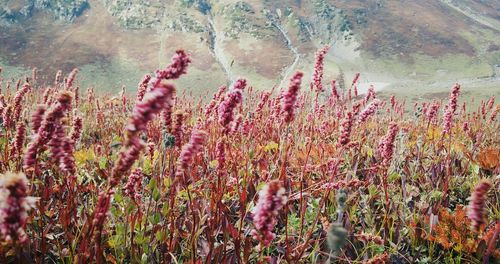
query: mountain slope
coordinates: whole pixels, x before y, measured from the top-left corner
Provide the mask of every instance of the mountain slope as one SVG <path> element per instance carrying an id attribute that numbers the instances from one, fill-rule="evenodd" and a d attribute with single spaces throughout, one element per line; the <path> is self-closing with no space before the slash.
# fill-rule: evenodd
<path id="1" fill-rule="evenodd" d="M 284 85 L 293 71 L 299 69 L 309 72 L 317 49 L 325 44 L 333 44 L 327 62 L 329 69 L 326 78 L 336 78 L 341 67 L 347 74 L 361 70 L 367 80 L 397 82 L 484 77 L 493 76 L 495 64 L 500 64 L 500 42 L 498 29 L 500 8 L 498 1 L 447 0 L 397 1 L 371 0 L 280 0 L 248 0 L 244 1 L 224 0 L 80 0 L 76 1 L 58 0 L 3 0 L 0 4 L 1 34 L 0 61 L 7 65 L 38 66 L 45 74 L 53 74 L 58 68 L 67 71 L 76 66 L 97 76 L 90 84 L 106 81 L 117 86 L 124 83 L 131 88 L 144 72 L 149 72 L 168 62 L 168 58 L 175 49 L 182 47 L 193 53 L 195 79 L 184 85 L 195 91 L 214 90 L 218 85 L 245 75 L 255 86 L 266 89 L 278 84 Z M 123 79 L 123 72 L 130 79 Z"/>

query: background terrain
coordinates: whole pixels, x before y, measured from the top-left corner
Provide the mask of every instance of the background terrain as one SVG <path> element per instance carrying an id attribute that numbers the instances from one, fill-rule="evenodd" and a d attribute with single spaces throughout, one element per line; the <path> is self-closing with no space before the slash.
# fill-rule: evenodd
<path id="1" fill-rule="evenodd" d="M 177 48 L 184 48 L 192 53 L 194 64 L 190 71 L 190 78 L 182 83 L 184 90 L 199 94 L 215 91 L 218 87 L 240 76 L 245 76 L 256 89 L 270 89 L 286 80 L 295 69 L 303 70 L 309 79 L 315 51 L 327 43 L 332 45 L 327 61 L 326 79 L 339 78 L 342 71 L 349 82 L 355 72 L 362 72 L 361 87 L 372 83 L 378 88 L 414 100 L 427 97 L 445 97 L 454 81 L 462 83 L 464 94 L 480 98 L 499 92 L 500 87 L 500 2 L 493 0 L 447 0 L 395 1 L 373 0 L 283 0 L 279 1 L 263 0 L 230 1 L 226 0 L 150 0 L 146 1 L 110 0 L 0 0 L 0 65 L 15 74 L 26 74 L 32 66 L 39 68 L 42 76 L 54 76 L 58 68 L 67 73 L 76 66 L 82 70 L 81 86 L 95 86 L 101 91 L 118 91 L 122 85 L 133 91 L 142 75 L 168 63 L 171 55 Z"/>

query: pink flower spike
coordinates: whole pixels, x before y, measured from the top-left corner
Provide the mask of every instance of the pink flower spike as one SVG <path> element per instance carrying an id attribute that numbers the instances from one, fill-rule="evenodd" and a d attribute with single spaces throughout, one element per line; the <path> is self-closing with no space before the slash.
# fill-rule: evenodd
<path id="1" fill-rule="evenodd" d="M 280 210 L 284 207 L 287 202 L 286 191 L 280 181 L 272 181 L 263 187 L 263 188 L 259 193 L 258 201 L 252 212 L 252 217 L 255 228 L 250 232 L 255 239 L 260 241 L 264 247 L 269 246 L 272 241 L 276 236 L 273 231 L 277 223 L 277 217 Z"/>

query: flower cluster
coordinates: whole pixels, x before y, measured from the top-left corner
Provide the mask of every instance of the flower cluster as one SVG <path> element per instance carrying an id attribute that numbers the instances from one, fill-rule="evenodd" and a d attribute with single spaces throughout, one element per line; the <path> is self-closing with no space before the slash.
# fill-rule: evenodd
<path id="1" fill-rule="evenodd" d="M 16 129 L 16 133 L 13 144 L 12 145 L 12 155 L 20 155 L 22 152 L 22 150 L 24 143 L 25 138 L 26 130 L 25 124 L 23 122 L 19 122 Z"/>
<path id="2" fill-rule="evenodd" d="M 183 128 L 184 116 L 184 112 L 180 110 L 179 110 L 174 113 L 174 124 L 172 130 L 172 134 L 175 138 L 175 145 L 178 147 L 182 146 Z"/>
<path id="3" fill-rule="evenodd" d="M 332 80 L 331 83 L 331 103 L 333 104 L 334 101 L 336 101 L 340 100 L 340 95 L 337 88 L 337 82 L 336 80 Z"/>
<path id="4" fill-rule="evenodd" d="M 300 89 L 302 77 L 303 77 L 303 72 L 296 72 L 294 76 L 290 79 L 290 83 L 288 89 L 285 93 L 281 99 L 282 103 L 283 120 L 288 123 L 294 120 L 295 114 L 295 106 L 298 94 Z"/>
<path id="5" fill-rule="evenodd" d="M 33 168 L 36 162 L 36 158 L 38 154 L 39 149 L 44 145 L 50 141 L 60 125 L 61 127 L 60 121 L 67 113 L 71 106 L 71 102 L 72 98 L 71 94 L 67 90 L 60 93 L 56 103 L 47 111 L 38 129 L 36 134 L 34 134 L 31 142 L 29 145 L 24 157 L 24 169 L 28 170 Z"/>
<path id="6" fill-rule="evenodd" d="M 427 115 L 428 122 L 434 124 L 436 119 L 439 108 L 440 107 L 439 102 L 434 102 L 430 107 L 430 109 L 428 109 L 427 113 L 426 117 Z"/>
<path id="7" fill-rule="evenodd" d="M 468 218 L 473 222 L 471 226 L 473 230 L 479 230 L 482 224 L 484 224 L 484 220 L 485 214 L 484 216 L 485 204 L 488 190 L 493 186 L 488 180 L 481 180 L 476 186 L 471 196 L 469 205 L 467 213 Z"/>
<path id="8" fill-rule="evenodd" d="M 259 193 L 258 201 L 252 212 L 252 217 L 255 228 L 250 232 L 255 239 L 260 241 L 264 247 L 268 247 L 276 235 L 272 232 L 277 222 L 277 216 L 282 207 L 286 204 L 287 200 L 285 189 L 279 181 L 273 181 L 264 186 L 263 188 Z"/>
<path id="9" fill-rule="evenodd" d="M 173 103 L 173 96 L 175 92 L 175 88 L 173 85 L 164 83 L 159 83 L 159 85 L 145 95 L 142 101 L 136 103 L 131 117 L 126 129 L 126 133 L 127 139 L 124 145 L 124 149 L 120 152 L 118 160 L 113 168 L 112 175 L 109 182 L 112 187 L 116 186 L 123 175 L 126 175 L 134 163 L 138 158 L 141 150 L 144 148 L 144 144 L 139 137 L 139 133 L 146 130 L 147 123 L 153 119 L 156 114 L 169 105 Z"/>
<path id="10" fill-rule="evenodd" d="M 378 149 L 379 153 L 383 159 L 383 163 L 384 165 L 388 165 L 392 159 L 394 151 L 394 142 L 396 137 L 399 130 L 399 126 L 394 122 L 392 122 L 386 135 L 384 136 L 379 144 Z"/>
<path id="11" fill-rule="evenodd" d="M 17 91 L 17 92 L 14 99 L 14 120 L 17 121 L 19 120 L 21 114 L 22 108 L 21 102 L 26 94 L 30 89 L 31 87 L 29 83 L 25 83 L 21 89 Z"/>
<path id="12" fill-rule="evenodd" d="M 365 121 L 372 115 L 373 115 L 379 106 L 381 102 L 377 99 L 375 99 L 360 113 L 359 118 L 359 122 L 361 123 Z"/>
<path id="13" fill-rule="evenodd" d="M 443 131 L 445 134 L 449 134 L 451 129 L 453 116 L 455 113 L 457 108 L 457 104 L 458 96 L 460 92 L 460 86 L 459 84 L 455 84 L 452 88 L 452 89 L 446 111 L 444 116 L 443 127 Z"/>
<path id="14" fill-rule="evenodd" d="M 81 117 L 79 116 L 75 116 L 73 120 L 72 127 L 70 138 L 75 145 L 80 138 L 82 133 L 83 125 L 83 121 Z"/>
<path id="15" fill-rule="evenodd" d="M 202 148 L 205 142 L 207 135 L 206 131 L 200 130 L 193 130 L 191 134 L 190 141 L 184 145 L 180 153 L 179 158 L 177 162 L 176 172 L 175 173 L 176 177 L 183 178 L 185 172 L 194 158 L 197 154 Z"/>
<path id="16" fill-rule="evenodd" d="M 76 78 L 76 76 L 79 71 L 77 68 L 76 68 L 71 71 L 66 80 L 66 89 L 68 89 L 72 88 L 74 82 Z"/>
<path id="17" fill-rule="evenodd" d="M 340 135 L 338 142 L 338 146 L 346 146 L 350 141 L 350 137 L 354 120 L 354 116 L 353 112 L 348 112 L 347 115 L 342 122 L 341 126 Z"/>
<path id="18" fill-rule="evenodd" d="M 21 173 L 6 172 L 6 173 L 0 175 L 0 236 L 2 240 L 7 242 L 16 241 L 23 244 L 29 240 L 24 229 L 28 219 L 28 211 L 35 207 L 35 198 L 28 196 L 28 181 L 25 175 Z"/>
<path id="19" fill-rule="evenodd" d="M 218 163 L 218 168 L 219 170 L 223 170 L 224 168 L 226 158 L 225 155 L 225 144 L 223 139 L 221 139 L 217 141 L 216 148 L 216 156 Z"/>
<path id="20" fill-rule="evenodd" d="M 234 110 L 237 105 L 241 103 L 243 99 L 242 94 L 243 89 L 246 87 L 246 80 L 242 79 L 238 79 L 234 84 L 232 88 L 226 95 L 224 101 L 221 102 L 218 108 L 218 115 L 219 115 L 218 119 L 219 123 L 222 127 L 223 132 L 226 133 L 230 132 L 230 124 L 234 119 Z"/>
<path id="21" fill-rule="evenodd" d="M 148 84 L 152 77 L 151 75 L 147 74 L 146 74 L 138 85 L 138 88 L 136 98 L 137 101 L 142 101 L 142 100 L 144 96 L 147 91 Z"/>
<path id="22" fill-rule="evenodd" d="M 187 68 L 191 62 L 188 54 L 183 50 L 177 50 L 175 55 L 171 58 L 171 63 L 166 69 L 162 70 L 157 70 L 155 78 L 152 78 L 150 82 L 149 81 L 152 90 L 159 86 L 161 81 L 165 80 L 178 79 L 182 75 L 187 73 Z"/>
<path id="23" fill-rule="evenodd" d="M 141 168 L 136 168 L 131 174 L 129 177 L 127 182 L 123 189 L 124 189 L 124 193 L 135 201 L 139 201 L 141 198 L 140 192 L 138 192 L 142 186 L 142 181 L 144 177 L 143 173 Z"/>
<path id="24" fill-rule="evenodd" d="M 331 46 L 327 45 L 321 49 L 316 53 L 316 57 L 314 69 L 312 78 L 311 89 L 315 88 L 315 91 L 319 93 L 323 91 L 323 84 L 322 84 L 324 68 L 324 60 Z"/>

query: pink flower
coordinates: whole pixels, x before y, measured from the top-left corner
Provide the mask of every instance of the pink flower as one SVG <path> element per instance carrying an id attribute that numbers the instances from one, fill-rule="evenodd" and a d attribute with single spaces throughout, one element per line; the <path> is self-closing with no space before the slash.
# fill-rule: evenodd
<path id="1" fill-rule="evenodd" d="M 337 146 L 346 146 L 350 141 L 350 137 L 354 119 L 354 116 L 352 112 L 348 112 L 347 115 L 342 122 L 341 126 L 340 135 Z"/>
<path id="2" fill-rule="evenodd" d="M 80 139 L 82 131 L 83 125 L 83 121 L 81 117 L 79 116 L 75 116 L 73 120 L 72 126 L 72 130 L 70 136 L 71 141 L 72 140 L 73 144 L 74 146 L 79 139 Z"/>
<path id="3" fill-rule="evenodd" d="M 55 129 L 54 136 L 49 140 L 48 145 L 51 155 L 51 160 L 57 164 L 58 165 L 63 155 L 64 155 L 62 147 L 62 143 L 64 139 L 65 135 L 64 133 L 64 129 L 62 125 L 58 124 Z"/>
<path id="4" fill-rule="evenodd" d="M 493 121 L 491 122 L 495 121 L 497 114 L 500 108 L 500 106 L 496 107 L 492 112 L 490 117 L 490 121 Z"/>
<path id="5" fill-rule="evenodd" d="M 240 128 L 241 124 L 243 120 L 243 116 L 240 114 L 238 114 L 235 119 L 231 128 L 231 132 L 234 133 L 238 132 Z"/>
<path id="6" fill-rule="evenodd" d="M 2 125 L 7 128 L 8 128 L 11 126 L 12 120 L 12 107 L 11 105 L 7 105 L 3 110 L 2 117 Z"/>
<path id="7" fill-rule="evenodd" d="M 247 117 L 243 123 L 242 128 L 242 133 L 247 136 L 250 134 L 250 131 L 252 127 L 249 117 L 248 119 Z"/>
<path id="8" fill-rule="evenodd" d="M 3 111 L 6 106 L 5 99 L 3 94 L 1 94 L 1 88 L 0 91 L 0 118 L 3 118 Z"/>
<path id="9" fill-rule="evenodd" d="M 356 73 L 354 78 L 353 79 L 351 86 L 351 87 L 355 86 L 358 81 L 360 77 L 360 73 Z"/>
<path id="10" fill-rule="evenodd" d="M 221 102 L 218 108 L 218 113 L 219 117 L 218 121 L 222 128 L 223 133 L 227 134 L 230 130 L 230 124 L 234 119 L 234 110 L 237 105 L 241 103 L 243 99 L 242 94 L 243 89 L 246 87 L 246 80 L 242 79 L 238 79 L 234 84 L 232 88 L 226 95 L 224 101 Z"/>
<path id="11" fill-rule="evenodd" d="M 36 199 L 28 196 L 28 181 L 25 175 L 21 173 L 6 172 L 0 176 L 0 236 L 3 241 L 24 243 L 28 241 L 28 237 L 24 230 L 28 219 L 28 211 L 35 207 Z"/>
<path id="12" fill-rule="evenodd" d="M 463 125 L 462 130 L 463 128 L 463 131 L 467 133 L 469 130 L 470 129 L 469 124 L 468 122 L 464 122 Z"/>
<path id="13" fill-rule="evenodd" d="M 470 201 L 468 208 L 467 214 L 468 218 L 472 220 L 472 229 L 478 231 L 481 225 L 485 223 L 484 219 L 486 214 L 484 213 L 488 190 L 493 186 L 488 180 L 484 179 L 477 184 L 471 196 Z"/>
<path id="14" fill-rule="evenodd" d="M 269 120 L 273 122 L 275 121 L 274 120 L 280 117 L 283 111 L 282 110 L 282 106 L 281 102 L 283 99 L 285 92 L 286 91 L 280 91 L 279 96 L 278 94 L 277 98 L 273 98 L 270 102 L 271 113 L 270 114 L 272 118 Z"/>
<path id="15" fill-rule="evenodd" d="M 273 181 L 264 186 L 264 187 L 259 193 L 258 201 L 252 212 L 252 217 L 255 228 L 250 232 L 255 239 L 260 241 L 264 247 L 268 247 L 276 235 L 272 233 L 277 223 L 277 217 L 279 212 L 285 205 L 287 201 L 286 190 L 279 181 Z"/>
<path id="16" fill-rule="evenodd" d="M 123 189 L 124 189 L 124 193 L 135 201 L 137 202 L 141 199 L 141 195 L 138 191 L 141 189 L 142 185 L 142 181 L 144 177 L 143 173 L 141 168 L 136 168 L 131 174 L 126 184 Z"/>
<path id="17" fill-rule="evenodd" d="M 79 86 L 75 87 L 73 90 L 74 94 L 74 98 L 75 106 L 78 106 L 80 101 Z"/>
<path id="18" fill-rule="evenodd" d="M 122 150 L 119 155 L 118 159 L 113 168 L 109 183 L 111 188 L 117 185 L 123 175 L 126 175 L 135 162 L 139 157 L 141 151 L 144 147 L 144 144 L 139 137 L 139 133 L 145 131 L 147 127 L 147 123 L 152 120 L 158 113 L 169 105 L 173 104 L 173 96 L 175 92 L 175 86 L 161 82 L 152 90 L 146 93 L 142 101 L 136 103 L 131 117 L 129 123 L 126 128 L 126 133 L 127 139 Z"/>
<path id="19" fill-rule="evenodd" d="M 288 89 L 281 99 L 282 105 L 283 120 L 288 123 L 294 120 L 296 103 L 301 84 L 301 80 L 303 76 L 303 72 L 296 72 L 294 76 L 290 79 L 290 83 Z"/>
<path id="20" fill-rule="evenodd" d="M 396 99 L 394 95 L 393 94 L 390 98 L 390 102 L 391 108 L 392 109 L 394 110 L 396 106 Z"/>
<path id="21" fill-rule="evenodd" d="M 184 116 L 184 112 L 179 110 L 174 113 L 174 125 L 172 130 L 172 134 L 175 138 L 175 145 L 178 147 L 182 146 L 183 126 Z"/>
<path id="22" fill-rule="evenodd" d="M 31 142 L 29 145 L 24 157 L 24 168 L 25 170 L 33 168 L 36 162 L 36 158 L 38 154 L 39 148 L 48 143 L 60 125 L 59 122 L 64 117 L 71 106 L 71 102 L 72 98 L 70 93 L 67 91 L 65 91 L 60 93 L 56 104 L 52 105 L 52 107 L 48 110 L 43 119 L 37 132 L 33 137 Z"/>
<path id="23" fill-rule="evenodd" d="M 393 122 L 392 122 L 387 133 L 382 139 L 378 147 L 378 151 L 381 156 L 383 160 L 383 164 L 385 165 L 389 165 L 392 159 L 394 151 L 394 142 L 396 137 L 399 130 L 397 123 Z"/>
<path id="24" fill-rule="evenodd" d="M 62 141 L 61 146 L 62 151 L 63 155 L 61 156 L 59 164 L 59 168 L 63 171 L 68 173 L 70 176 L 75 177 L 76 170 L 76 166 L 74 158 L 74 141 L 73 141 L 69 138 L 65 136 Z"/>
<path id="25" fill-rule="evenodd" d="M 97 203 L 95 208 L 93 212 L 91 226 L 95 229 L 90 232 L 95 236 L 90 238 L 96 241 L 100 241 L 100 237 L 111 205 L 111 199 L 114 194 L 114 189 L 110 189 L 105 191 L 101 191 L 99 194 Z"/>
<path id="26" fill-rule="evenodd" d="M 371 99 L 375 99 L 375 89 L 373 85 L 370 85 L 370 86 L 365 97 L 363 101 L 365 104 Z"/>
<path id="27" fill-rule="evenodd" d="M 495 100 L 495 96 L 493 95 L 487 102 L 487 106 L 486 106 L 488 111 L 492 109 L 494 106 Z"/>
<path id="28" fill-rule="evenodd" d="M 140 153 L 145 146 L 143 142 L 136 136 L 129 138 L 126 143 L 126 147 L 119 153 L 118 159 L 113 168 L 112 173 L 112 177 L 109 178 L 109 185 L 114 188 L 120 181 L 123 176 L 127 174 L 134 163 L 139 157 Z"/>
<path id="29" fill-rule="evenodd" d="M 72 70 L 68 76 L 66 80 L 66 89 L 68 89 L 72 88 L 74 80 L 75 80 L 76 76 L 79 71 L 76 67 L 75 69 Z"/>
<path id="30" fill-rule="evenodd" d="M 223 139 L 221 139 L 217 141 L 216 146 L 216 156 L 218 163 L 218 168 L 219 170 L 223 170 L 224 168 L 226 158 L 225 157 L 225 144 Z"/>
<path id="31" fill-rule="evenodd" d="M 261 95 L 261 99 L 258 104 L 255 112 L 258 116 L 261 113 L 264 107 L 268 102 L 271 94 L 270 92 L 265 92 Z"/>
<path id="32" fill-rule="evenodd" d="M 166 132 L 171 133 L 172 131 L 172 107 L 173 106 L 169 105 L 161 112 L 161 118 L 163 125 L 164 128 Z"/>
<path id="33" fill-rule="evenodd" d="M 359 118 L 359 122 L 362 123 L 368 119 L 371 115 L 373 115 L 379 106 L 380 105 L 380 101 L 377 99 L 376 99 L 370 103 L 360 114 Z"/>
<path id="34" fill-rule="evenodd" d="M 185 172 L 194 158 L 202 148 L 205 142 L 207 135 L 206 131 L 200 130 L 193 130 L 191 134 L 190 141 L 182 147 L 177 164 L 176 171 L 175 173 L 176 177 L 183 178 Z"/>
<path id="35" fill-rule="evenodd" d="M 52 87 L 48 87 L 44 90 L 43 97 L 43 103 L 48 105 L 50 106 L 52 98 L 51 96 L 54 90 L 54 89 L 50 88 Z"/>
<path id="36" fill-rule="evenodd" d="M 430 107 L 430 108 L 427 113 L 427 118 L 429 123 L 434 124 L 435 124 L 437 114 L 440 107 L 439 102 L 434 102 Z"/>
<path id="37" fill-rule="evenodd" d="M 336 80 L 332 80 L 331 83 L 332 100 L 337 101 L 340 99 L 340 95 L 337 89 L 337 85 Z"/>
<path id="38" fill-rule="evenodd" d="M 26 131 L 26 128 L 23 122 L 19 122 L 16 129 L 16 133 L 12 147 L 12 155 L 18 156 L 19 155 L 22 153 L 22 149 L 24 144 Z"/>
<path id="39" fill-rule="evenodd" d="M 22 109 L 22 105 L 21 104 L 23 99 L 25 95 L 30 89 L 31 88 L 29 84 L 30 83 L 25 83 L 21 89 L 17 91 L 17 92 L 14 99 L 14 120 L 17 121 L 19 120 Z"/>
<path id="40" fill-rule="evenodd" d="M 311 84 L 311 89 L 315 88 L 316 92 L 320 93 L 321 92 L 323 91 L 323 86 L 322 81 L 323 77 L 324 65 L 324 59 L 330 48 L 330 46 L 326 45 L 316 53 L 316 58 L 315 65 L 312 78 L 313 82 Z"/>
<path id="41" fill-rule="evenodd" d="M 452 89 L 446 111 L 444 115 L 443 126 L 443 133 L 447 134 L 450 133 L 452 122 L 453 115 L 455 114 L 457 108 L 457 104 L 458 96 L 460 92 L 460 86 L 459 84 L 455 84 L 452 88 Z"/>
<path id="42" fill-rule="evenodd" d="M 142 101 L 143 98 L 147 90 L 148 84 L 152 77 L 151 75 L 147 74 L 146 74 L 138 85 L 138 89 L 136 97 L 137 97 L 137 101 Z"/>
<path id="43" fill-rule="evenodd" d="M 173 104 L 173 96 L 175 92 L 175 89 L 173 85 L 162 83 L 160 83 L 159 86 L 147 93 L 141 102 L 137 102 L 133 110 L 132 116 L 126 129 L 128 134 L 135 134 L 141 131 L 145 131 L 147 123 L 153 119 L 155 115 L 165 108 L 168 104 L 169 105 Z"/>
<path id="44" fill-rule="evenodd" d="M 154 89 L 159 86 L 159 85 L 162 80 L 177 79 L 183 74 L 187 73 L 187 68 L 191 61 L 187 53 L 183 50 L 177 50 L 175 55 L 171 58 L 171 63 L 166 69 L 162 70 L 156 70 L 156 77 L 151 79 L 150 83 L 151 89 Z"/>

